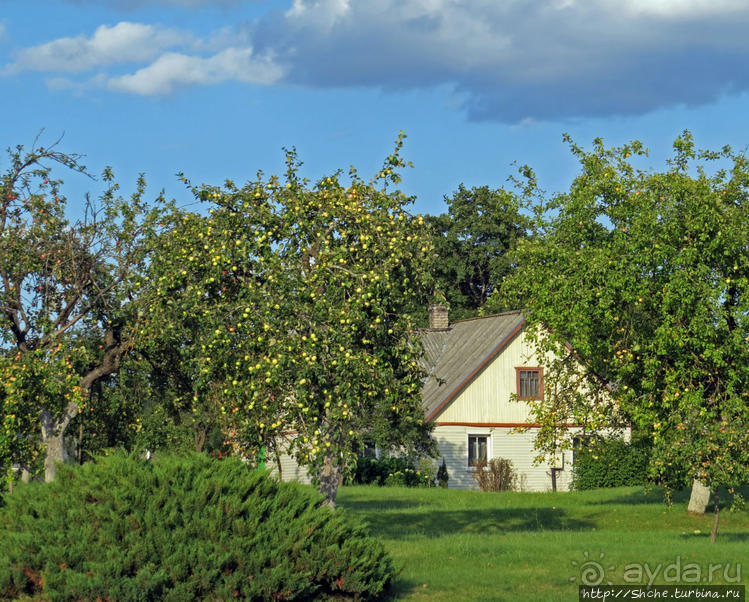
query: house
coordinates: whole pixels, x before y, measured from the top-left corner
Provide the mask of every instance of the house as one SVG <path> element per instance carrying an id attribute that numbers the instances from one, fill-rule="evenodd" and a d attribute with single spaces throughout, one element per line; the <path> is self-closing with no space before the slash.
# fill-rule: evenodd
<path id="1" fill-rule="evenodd" d="M 544 391 L 544 362 L 538 358 L 524 331 L 525 320 L 521 311 L 515 311 L 449 323 L 447 308 L 433 305 L 430 309 L 430 327 L 421 333 L 425 366 L 428 372 L 422 391 L 426 419 L 434 423 L 434 436 L 439 448 L 439 464 L 444 459 L 448 471 L 450 488 L 478 488 L 473 475 L 476 461 L 502 457 L 512 461 L 522 488 L 529 491 L 543 491 L 551 489 L 551 469 L 556 469 L 557 490 L 568 490 L 571 482 L 574 457 L 572 450 L 559 451 L 553 459 L 554 465 L 533 463 L 538 454 L 533 445 L 539 426 L 532 426 L 521 433 L 516 428 L 530 425 L 529 406 L 521 401 L 540 397 Z M 517 396 L 517 401 L 510 400 L 513 393 Z M 580 429 L 569 428 L 571 434 Z"/>
<path id="2" fill-rule="evenodd" d="M 544 393 L 544 367 L 524 333 L 526 322 L 521 310 L 449 323 L 448 310 L 440 305 L 430 307 L 429 328 L 421 331 L 426 377 L 422 390 L 422 401 L 427 420 L 434 423 L 433 436 L 439 448 L 438 465 L 444 460 L 448 471 L 450 488 L 478 489 L 473 475 L 476 461 L 503 458 L 512 461 L 522 489 L 529 491 L 545 491 L 551 489 L 551 469 L 556 470 L 557 490 L 566 490 L 570 487 L 574 457 L 573 450 L 560 450 L 553 459 L 554 465 L 533 463 L 539 454 L 533 445 L 539 427 L 530 423 L 529 406 L 521 400 L 537 398 Z M 284 480 L 310 481 L 307 471 L 286 454 L 282 454 L 280 460 Z M 573 437 L 578 428 L 569 426 L 569 432 Z M 519 433 L 518 427 L 530 427 Z M 517 401 L 510 399 L 515 393 Z"/>

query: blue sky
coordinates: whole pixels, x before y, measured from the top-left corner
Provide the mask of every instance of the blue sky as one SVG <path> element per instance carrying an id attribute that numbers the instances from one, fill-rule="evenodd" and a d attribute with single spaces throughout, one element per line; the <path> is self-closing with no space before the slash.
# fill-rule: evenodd
<path id="1" fill-rule="evenodd" d="M 283 168 L 283 147 L 296 147 L 307 176 L 313 179 L 353 164 L 366 176 L 381 165 L 400 129 L 408 135 L 403 155 L 416 166 L 405 173 L 402 190 L 417 197 L 415 209 L 429 214 L 444 211 L 443 199 L 461 184 L 503 186 L 515 162 L 531 164 L 548 191 L 566 189 L 577 168 L 561 137 L 565 131 L 586 148 L 596 136 L 613 145 L 640 138 L 651 151 L 650 167 L 661 168 L 675 137 L 685 128 L 693 131 L 698 145 L 713 148 L 728 144 L 740 149 L 749 144 L 749 4 L 744 0 L 37 0 L 0 0 L 0 118 L 3 146 L 30 145 L 41 130 L 44 145 L 64 134 L 59 149 L 83 154 L 92 173 L 112 165 L 125 193 L 133 188 L 137 174 L 144 171 L 154 195 L 162 188 L 183 203 L 190 199 L 174 175 L 181 170 L 194 182 L 218 183 L 229 177 L 243 183 L 259 170 L 278 174 Z M 67 176 L 69 201 L 75 205 L 87 189 L 96 196 L 100 183 Z"/>

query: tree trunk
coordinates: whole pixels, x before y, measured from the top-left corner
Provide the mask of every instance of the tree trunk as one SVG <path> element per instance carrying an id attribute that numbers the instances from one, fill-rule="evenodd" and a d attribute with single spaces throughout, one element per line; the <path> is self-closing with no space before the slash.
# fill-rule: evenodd
<path id="1" fill-rule="evenodd" d="M 207 435 L 206 428 L 202 427 L 203 426 L 194 425 L 193 430 L 195 451 L 198 453 L 202 453 L 205 443 Z"/>
<path id="2" fill-rule="evenodd" d="M 45 446 L 44 481 L 47 482 L 54 480 L 56 473 L 56 464 L 65 462 L 67 458 L 64 442 L 64 433 L 71 420 L 78 414 L 79 409 L 76 403 L 72 402 L 68 404 L 61 420 L 55 420 L 50 411 L 45 408 L 42 410 L 40 418 L 41 420 L 42 441 Z"/>
<path id="3" fill-rule="evenodd" d="M 56 464 L 65 462 L 66 458 L 65 450 L 63 441 L 64 437 L 63 432 L 44 437 L 44 442 L 46 446 L 46 452 L 44 466 L 44 478 L 45 482 L 50 482 L 54 480 L 56 475 Z"/>
<path id="4" fill-rule="evenodd" d="M 64 445 L 64 434 L 70 422 L 78 415 L 80 410 L 76 402 L 70 402 L 66 406 L 61 418 L 57 421 L 48 409 L 43 409 L 40 416 L 41 420 L 42 441 L 46 447 L 44 481 L 48 482 L 54 480 L 56 473 L 56 463 L 64 463 L 66 459 L 66 451 Z M 89 372 L 81 379 L 79 386 L 90 395 L 94 383 L 101 378 L 117 371 L 123 356 L 127 349 L 119 340 L 119 333 L 112 329 L 108 329 L 105 335 L 106 350 L 100 364 Z"/>
<path id="5" fill-rule="evenodd" d="M 281 455 L 279 450 L 275 448 L 274 453 L 275 457 L 277 466 L 278 474 L 278 479 L 279 481 L 283 481 L 282 467 Z"/>
<path id="6" fill-rule="evenodd" d="M 551 476 L 552 490 L 553 492 L 557 492 L 557 475 L 558 469 L 555 468 L 551 468 Z"/>
<path id="7" fill-rule="evenodd" d="M 698 480 L 694 479 L 689 503 L 688 508 L 688 512 L 696 514 L 704 514 L 709 503 L 710 495 L 710 489 Z"/>
<path id="8" fill-rule="evenodd" d="M 335 456 L 330 453 L 325 456 L 324 461 L 319 473 L 320 489 L 320 493 L 325 497 L 323 504 L 335 510 L 336 504 L 337 491 L 339 484 L 340 471 Z"/>
<path id="9" fill-rule="evenodd" d="M 710 540 L 711 544 L 715 542 L 718 530 L 719 524 L 719 514 L 720 510 L 719 505 L 719 498 L 717 489 L 714 494 L 714 520 Z"/>

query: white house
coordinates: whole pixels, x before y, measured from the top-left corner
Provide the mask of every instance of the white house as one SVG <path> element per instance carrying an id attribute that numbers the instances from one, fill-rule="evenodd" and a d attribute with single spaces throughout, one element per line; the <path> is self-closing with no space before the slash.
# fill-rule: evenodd
<path id="1" fill-rule="evenodd" d="M 544 391 L 544 364 L 524 335 L 525 320 L 521 311 L 513 311 L 485 317 L 464 320 L 449 324 L 447 310 L 440 306 L 431 306 L 430 311 L 430 327 L 421 334 L 428 376 L 422 390 L 426 418 L 435 424 L 434 435 L 440 451 L 439 464 L 444 458 L 449 476 L 449 488 L 478 488 L 472 475 L 475 461 L 501 457 L 512 461 L 523 489 L 530 491 L 545 491 L 551 488 L 551 464 L 534 465 L 534 459 L 539 453 L 533 448 L 538 426 L 531 423 L 528 404 L 510 400 L 513 393 L 519 400 L 540 398 Z M 571 482 L 574 454 L 570 449 L 558 453 L 554 459 L 558 490 L 568 490 Z M 516 429 L 530 424 L 530 428 L 521 433 Z"/>
<path id="2" fill-rule="evenodd" d="M 544 365 L 524 335 L 525 320 L 521 311 L 514 311 L 449 323 L 447 309 L 433 305 L 430 309 L 430 327 L 420 332 L 424 352 L 424 366 L 428 374 L 422 389 L 422 400 L 427 420 L 434 423 L 433 435 L 439 449 L 438 465 L 444 460 L 448 471 L 450 488 L 477 489 L 477 484 L 473 476 L 475 460 L 501 457 L 512 461 L 521 487 L 528 491 L 545 491 L 551 489 L 551 464 L 534 464 L 534 459 L 539 453 L 533 448 L 538 426 L 530 423 L 529 408 L 522 400 L 540 397 L 544 390 Z M 568 490 L 571 482 L 574 455 L 571 449 L 559 452 L 554 459 L 558 490 Z M 283 479 L 309 482 L 308 473 L 286 454 L 281 455 Z M 520 401 L 511 401 L 511 394 L 516 394 Z M 518 432 L 517 427 L 529 427 L 525 432 Z M 569 433 L 574 434 L 575 428 L 570 426 Z"/>

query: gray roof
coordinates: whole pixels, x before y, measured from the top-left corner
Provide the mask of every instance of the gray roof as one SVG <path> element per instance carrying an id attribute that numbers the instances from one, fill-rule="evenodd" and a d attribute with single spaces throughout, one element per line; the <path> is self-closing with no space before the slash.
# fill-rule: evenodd
<path id="1" fill-rule="evenodd" d="M 422 401 L 428 421 L 433 419 L 438 412 L 461 392 L 506 346 L 520 331 L 525 320 L 520 310 L 490 316 L 455 322 L 446 330 L 421 330 L 421 339 L 424 351 L 424 364 L 428 374 L 422 389 Z"/>

